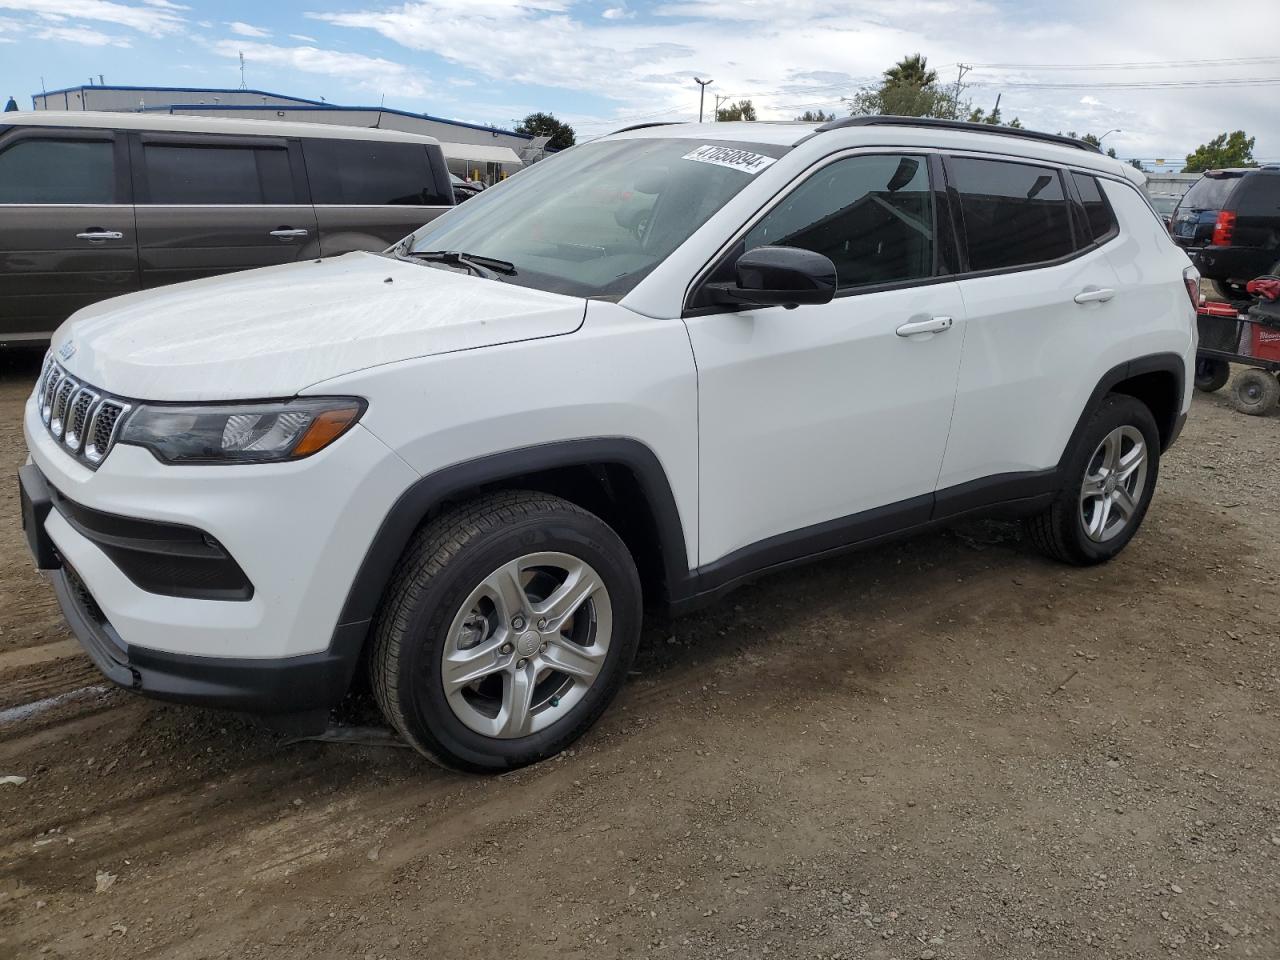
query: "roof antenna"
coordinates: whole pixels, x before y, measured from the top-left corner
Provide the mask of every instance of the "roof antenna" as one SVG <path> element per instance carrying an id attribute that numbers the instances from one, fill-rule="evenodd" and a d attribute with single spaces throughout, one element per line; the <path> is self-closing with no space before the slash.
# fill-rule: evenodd
<path id="1" fill-rule="evenodd" d="M 246 90 L 247 86 L 245 78 L 245 74 L 246 60 L 243 51 L 239 51 L 240 84 L 240 90 Z"/>

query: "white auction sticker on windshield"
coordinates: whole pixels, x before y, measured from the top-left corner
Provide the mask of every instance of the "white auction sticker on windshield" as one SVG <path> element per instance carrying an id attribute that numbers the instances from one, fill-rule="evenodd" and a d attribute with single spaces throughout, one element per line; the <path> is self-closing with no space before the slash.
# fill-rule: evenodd
<path id="1" fill-rule="evenodd" d="M 713 145 L 703 145 L 685 155 L 683 159 L 729 167 L 753 175 L 765 169 L 775 162 L 775 158 L 736 148 Z"/>

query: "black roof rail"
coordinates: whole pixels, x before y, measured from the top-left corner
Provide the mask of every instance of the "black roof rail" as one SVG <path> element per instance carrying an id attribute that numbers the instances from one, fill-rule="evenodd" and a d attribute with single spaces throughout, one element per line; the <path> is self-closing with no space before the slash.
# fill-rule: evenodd
<path id="1" fill-rule="evenodd" d="M 1102 152 L 1099 147 L 1081 140 L 1058 134 L 1051 134 L 1018 127 L 935 118 L 923 118 L 888 115 L 868 115 L 842 118 L 828 122 L 816 128 L 816 132 L 823 132 L 850 127 L 869 126 L 908 126 L 962 131 L 1025 138 L 1072 147 L 1098 153 Z"/>
<path id="2" fill-rule="evenodd" d="M 680 121 L 652 121 L 628 126 L 611 132 L 609 135 L 649 128 L 670 125 L 678 125 Z"/>

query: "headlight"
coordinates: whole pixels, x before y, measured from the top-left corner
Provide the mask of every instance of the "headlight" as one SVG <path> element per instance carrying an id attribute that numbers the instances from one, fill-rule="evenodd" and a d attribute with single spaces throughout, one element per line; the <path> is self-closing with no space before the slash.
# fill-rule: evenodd
<path id="1" fill-rule="evenodd" d="M 302 398 L 286 401 L 207 405 L 140 405 L 131 413 L 122 428 L 118 442 L 146 447 L 158 458 L 169 463 L 254 463 L 296 460 L 316 453 L 337 439 L 358 420 L 366 405 L 359 398 Z"/>

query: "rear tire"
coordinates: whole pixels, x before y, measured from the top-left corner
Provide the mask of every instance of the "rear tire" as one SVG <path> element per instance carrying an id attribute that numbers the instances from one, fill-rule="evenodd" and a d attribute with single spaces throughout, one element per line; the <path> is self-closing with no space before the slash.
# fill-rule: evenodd
<path id="1" fill-rule="evenodd" d="M 530 764 L 559 753 L 591 727 L 624 682 L 639 641 L 642 610 L 640 583 L 632 556 L 614 531 L 597 517 L 558 497 L 518 490 L 489 495 L 457 507 L 424 526 L 411 540 L 377 616 L 369 666 L 374 694 L 388 722 L 416 749 L 442 766 L 470 772 L 495 773 Z"/>
<path id="2" fill-rule="evenodd" d="M 1064 465 L 1064 487 L 1048 509 L 1026 521 L 1030 538 L 1042 552 L 1059 561 L 1082 566 L 1105 562 L 1117 555 L 1137 532 L 1149 506 L 1156 483 L 1160 454 L 1160 438 L 1153 416 L 1145 404 L 1127 395 L 1109 394 L 1073 440 Z"/>
<path id="3" fill-rule="evenodd" d="M 1263 416 L 1272 412 L 1280 399 L 1280 384 L 1275 375 L 1261 369 L 1253 368 L 1245 371 L 1238 376 L 1232 386 L 1230 397 L 1232 405 L 1238 412 L 1253 416 Z"/>
<path id="4" fill-rule="evenodd" d="M 1203 392 L 1214 392 L 1222 388 L 1229 381 L 1231 372 L 1229 362 L 1217 359 L 1203 359 L 1197 361 L 1194 383 L 1196 389 Z"/>

